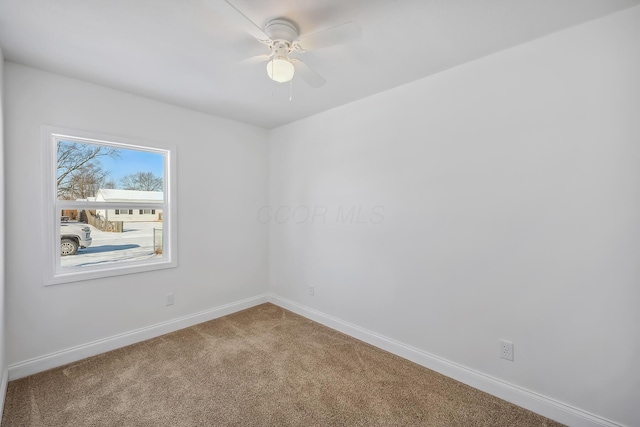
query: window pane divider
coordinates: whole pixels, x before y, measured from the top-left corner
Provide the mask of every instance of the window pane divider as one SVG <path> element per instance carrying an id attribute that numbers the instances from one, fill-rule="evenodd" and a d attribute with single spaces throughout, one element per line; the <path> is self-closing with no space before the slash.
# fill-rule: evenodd
<path id="1" fill-rule="evenodd" d="M 61 209 L 83 209 L 87 210 L 114 209 L 142 208 L 155 209 L 165 209 L 169 206 L 162 202 L 90 202 L 58 200 L 54 205 L 57 206 Z"/>

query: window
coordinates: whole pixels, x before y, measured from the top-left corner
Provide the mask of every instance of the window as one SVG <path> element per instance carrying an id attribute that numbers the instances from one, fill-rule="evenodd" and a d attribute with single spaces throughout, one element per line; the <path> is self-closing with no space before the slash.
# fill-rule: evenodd
<path id="1" fill-rule="evenodd" d="M 175 149 L 142 142 L 72 130 L 43 126 L 45 210 L 46 270 L 45 284 L 55 284 L 167 268 L 176 267 L 176 225 L 174 197 L 174 177 Z"/>

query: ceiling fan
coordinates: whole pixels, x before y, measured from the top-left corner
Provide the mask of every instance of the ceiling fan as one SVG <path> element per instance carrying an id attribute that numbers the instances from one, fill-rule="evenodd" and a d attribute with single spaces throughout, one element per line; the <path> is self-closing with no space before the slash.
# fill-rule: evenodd
<path id="1" fill-rule="evenodd" d="M 207 0 L 208 4 L 219 13 L 228 21 L 243 29 L 269 48 L 269 54 L 255 56 L 242 61 L 241 64 L 255 64 L 267 61 L 267 76 L 278 83 L 290 82 L 296 74 L 312 87 L 319 87 L 325 84 L 326 80 L 314 70 L 299 59 L 290 54 L 303 53 L 352 41 L 361 37 L 361 29 L 355 22 L 350 22 L 307 35 L 300 35 L 298 28 L 294 22 L 284 17 L 280 17 L 269 20 L 263 28 L 253 22 L 230 2 L 226 0 Z"/>

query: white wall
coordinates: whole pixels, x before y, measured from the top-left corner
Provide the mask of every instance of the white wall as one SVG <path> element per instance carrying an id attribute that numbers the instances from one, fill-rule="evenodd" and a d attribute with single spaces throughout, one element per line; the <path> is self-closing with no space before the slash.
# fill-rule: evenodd
<path id="1" fill-rule="evenodd" d="M 272 131 L 270 135 L 270 201 L 272 216 L 264 209 L 262 221 L 270 220 L 270 288 L 279 296 L 445 359 L 623 425 L 640 426 L 640 332 L 640 272 L 637 268 L 640 250 L 640 8 L 636 8 L 583 25 Z M 498 341 L 501 337 L 515 342 L 515 363 L 498 359 Z M 307 286 L 315 286 L 315 296 L 307 295 Z"/>
<path id="2" fill-rule="evenodd" d="M 256 211 L 265 203 L 267 191 L 267 147 L 265 130 L 221 119 L 7 62 L 5 68 L 6 177 L 7 181 L 6 197 L 7 245 L 6 293 L 7 301 L 7 362 L 12 365 L 70 348 L 260 295 L 267 291 L 267 226 L 256 222 Z M 40 128 L 43 124 L 78 129 L 148 141 L 175 145 L 177 149 L 178 249 L 178 268 L 47 287 L 43 286 L 42 208 L 41 145 Z M 175 305 L 166 308 L 164 296 L 166 292 L 175 292 Z"/>
<path id="3" fill-rule="evenodd" d="M 5 265 L 4 254 L 5 235 L 4 212 L 4 200 L 5 196 L 4 187 L 4 108 L 4 56 L 0 46 L 0 379 L 0 408 L 3 408 L 7 377 L 6 375 L 5 340 L 5 273 L 4 269 Z"/>

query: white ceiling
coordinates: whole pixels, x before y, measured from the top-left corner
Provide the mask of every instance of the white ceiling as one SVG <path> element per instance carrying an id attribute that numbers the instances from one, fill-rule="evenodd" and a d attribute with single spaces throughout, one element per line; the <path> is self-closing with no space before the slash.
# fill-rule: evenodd
<path id="1" fill-rule="evenodd" d="M 328 83 L 319 88 L 312 88 L 298 78 L 292 81 L 293 100 L 289 101 L 290 84 L 277 84 L 267 78 L 265 65 L 237 65 L 243 59 L 268 52 L 267 48 L 221 15 L 216 6 L 221 0 L 0 0 L 0 44 L 7 60 L 137 94 L 195 110 L 268 128 L 276 127 L 391 88 L 605 15 L 640 4 L 640 0 L 230 0 L 233 5 L 261 27 L 271 18 L 284 16 L 294 21 L 304 35 L 351 21 L 359 23 L 363 38 L 353 42 L 299 55 L 301 59 L 324 77 Z"/>

